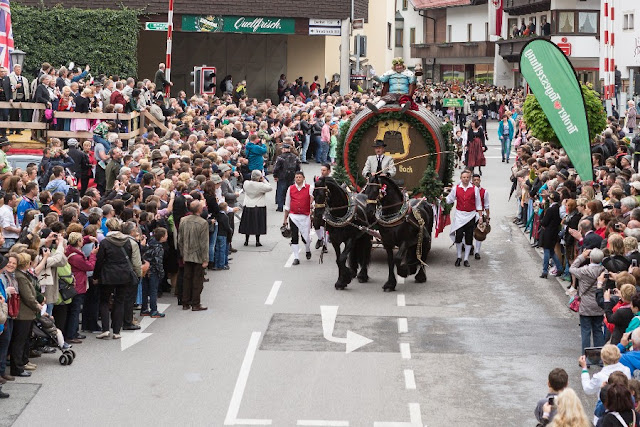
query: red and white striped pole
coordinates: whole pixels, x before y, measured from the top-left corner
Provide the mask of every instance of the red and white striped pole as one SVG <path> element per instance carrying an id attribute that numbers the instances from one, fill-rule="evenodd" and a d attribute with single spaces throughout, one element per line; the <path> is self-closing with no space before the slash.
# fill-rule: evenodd
<path id="1" fill-rule="evenodd" d="M 171 75 L 170 77 L 171 69 L 171 56 L 172 46 L 173 24 L 173 20 L 174 0 L 169 0 L 168 21 L 167 39 L 166 52 L 166 64 L 165 75 L 167 81 L 171 81 Z M 165 93 L 168 98 L 170 95 L 171 86 L 167 85 L 165 89 Z"/>
<path id="2" fill-rule="evenodd" d="M 605 100 L 612 100 L 615 96 L 615 64 L 614 57 L 615 35 L 614 29 L 615 9 L 613 6 L 613 0 L 605 0 L 603 6 L 604 20 L 603 18 L 604 34 L 603 69 L 604 73 L 603 77 L 604 81 L 604 96 Z"/>

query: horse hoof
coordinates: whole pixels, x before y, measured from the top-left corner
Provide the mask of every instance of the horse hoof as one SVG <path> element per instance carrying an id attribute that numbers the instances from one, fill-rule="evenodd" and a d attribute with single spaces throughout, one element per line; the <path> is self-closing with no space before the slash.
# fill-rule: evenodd
<path id="1" fill-rule="evenodd" d="M 369 278 L 367 277 L 358 277 L 358 282 L 360 283 L 364 283 L 368 282 Z"/>
<path id="2" fill-rule="evenodd" d="M 415 278 L 415 282 L 418 283 L 424 283 L 428 280 L 427 279 L 426 277 L 420 277 L 416 276 Z"/>
<path id="3" fill-rule="evenodd" d="M 395 288 L 383 288 L 383 290 L 385 293 L 390 292 L 396 291 L 395 290 Z"/>
<path id="4" fill-rule="evenodd" d="M 335 288 L 337 290 L 343 290 L 347 287 L 345 286 L 340 286 L 336 285 Z"/>

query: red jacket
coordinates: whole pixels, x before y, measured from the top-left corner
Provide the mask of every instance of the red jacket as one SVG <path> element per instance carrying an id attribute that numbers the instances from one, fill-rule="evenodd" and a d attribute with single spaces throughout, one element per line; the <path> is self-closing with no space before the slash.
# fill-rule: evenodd
<path id="1" fill-rule="evenodd" d="M 71 267 L 76 282 L 75 287 L 79 294 L 83 294 L 87 292 L 87 284 L 88 280 L 87 276 L 87 272 L 94 270 L 96 259 L 96 254 L 90 254 L 89 258 L 86 258 L 80 249 L 69 245 L 65 248 L 65 254 Z"/>
<path id="2" fill-rule="evenodd" d="M 111 94 L 110 99 L 110 104 L 120 104 L 124 107 L 126 106 L 127 102 L 121 92 L 116 90 Z"/>

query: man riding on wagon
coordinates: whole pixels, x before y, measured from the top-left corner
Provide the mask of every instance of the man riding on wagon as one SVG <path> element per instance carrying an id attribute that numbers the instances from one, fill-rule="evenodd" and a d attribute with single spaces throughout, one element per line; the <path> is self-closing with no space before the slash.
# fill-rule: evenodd
<path id="1" fill-rule="evenodd" d="M 404 113 L 412 107 L 412 100 L 413 94 L 416 88 L 416 78 L 413 72 L 406 69 L 403 58 L 396 58 L 391 61 L 393 69 L 389 70 L 379 77 L 373 78 L 383 84 L 382 97 L 377 103 L 367 102 L 368 108 L 376 114 L 381 108 L 388 103 L 396 103 L 402 106 L 401 112 Z"/>

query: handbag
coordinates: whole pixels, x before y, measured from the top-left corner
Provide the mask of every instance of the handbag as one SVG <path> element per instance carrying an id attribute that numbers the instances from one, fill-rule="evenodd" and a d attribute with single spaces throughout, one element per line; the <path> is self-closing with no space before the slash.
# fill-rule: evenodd
<path id="1" fill-rule="evenodd" d="M 11 296 L 8 300 L 8 314 L 9 318 L 13 319 L 17 319 L 20 309 L 20 295 L 17 293 Z"/>
<path id="2" fill-rule="evenodd" d="M 580 295 L 576 294 L 570 299 L 569 304 L 569 309 L 575 312 L 579 312 L 580 305 L 581 299 Z M 594 286 L 593 283 L 590 287 L 585 290 L 585 294 L 586 293 Z"/>
<path id="3" fill-rule="evenodd" d="M 70 284 L 63 280 L 59 279 L 58 281 L 59 291 L 61 298 L 63 302 L 71 299 L 75 297 L 78 293 L 73 284 L 74 283 Z"/>
<path id="4" fill-rule="evenodd" d="M 131 262 L 129 257 L 126 252 L 123 246 L 120 248 L 126 259 L 130 269 L 131 281 L 131 285 L 133 286 L 137 286 L 139 282 L 139 279 L 136 274 L 134 270 Z"/>

